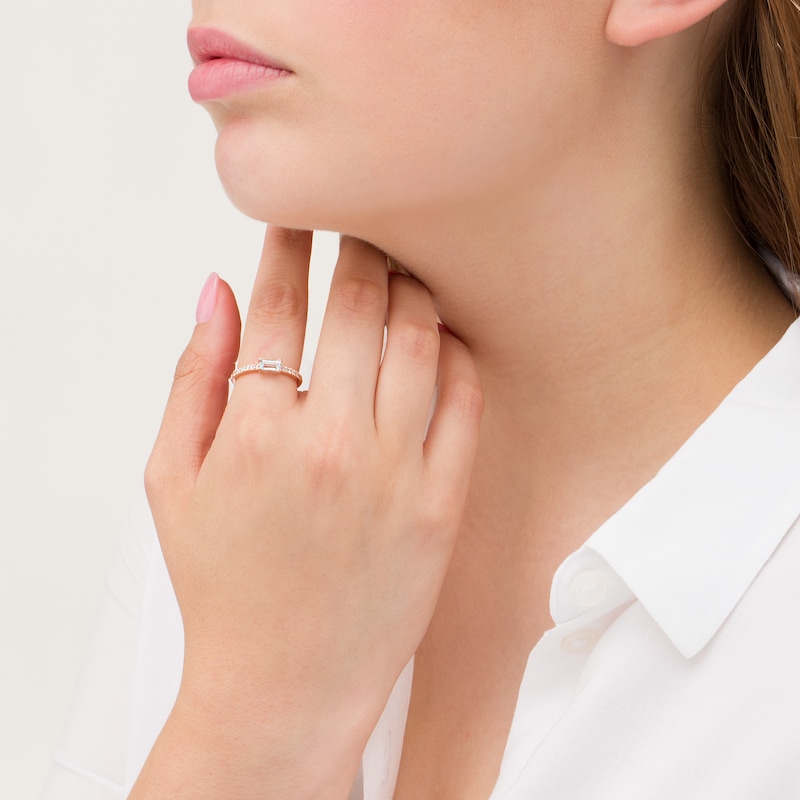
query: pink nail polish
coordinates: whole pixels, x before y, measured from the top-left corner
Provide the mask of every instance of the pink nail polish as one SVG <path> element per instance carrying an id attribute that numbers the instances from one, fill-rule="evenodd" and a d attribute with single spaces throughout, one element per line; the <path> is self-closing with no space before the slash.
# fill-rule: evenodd
<path id="1" fill-rule="evenodd" d="M 206 282 L 201 293 L 196 310 L 196 321 L 198 325 L 209 321 L 213 315 L 215 308 L 219 291 L 219 285 L 220 279 L 218 273 L 211 273 Z"/>

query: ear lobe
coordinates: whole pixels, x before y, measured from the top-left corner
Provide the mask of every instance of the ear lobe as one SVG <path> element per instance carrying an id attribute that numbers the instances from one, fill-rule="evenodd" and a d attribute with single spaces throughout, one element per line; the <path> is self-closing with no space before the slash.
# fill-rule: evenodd
<path id="1" fill-rule="evenodd" d="M 606 25 L 606 37 L 612 43 L 623 46 L 634 47 L 651 40 L 671 35 L 686 29 L 705 18 L 722 6 L 727 0 L 612 0 Z"/>

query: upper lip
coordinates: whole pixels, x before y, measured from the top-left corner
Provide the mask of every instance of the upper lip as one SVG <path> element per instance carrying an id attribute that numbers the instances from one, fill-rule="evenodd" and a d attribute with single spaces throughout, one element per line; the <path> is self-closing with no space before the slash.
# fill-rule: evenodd
<path id="1" fill-rule="evenodd" d="M 268 67 L 289 71 L 287 67 L 271 57 L 264 54 L 226 33 L 214 28 L 206 27 L 193 27 L 188 30 L 187 41 L 191 57 L 196 65 L 216 59 L 225 58 L 248 62 Z"/>

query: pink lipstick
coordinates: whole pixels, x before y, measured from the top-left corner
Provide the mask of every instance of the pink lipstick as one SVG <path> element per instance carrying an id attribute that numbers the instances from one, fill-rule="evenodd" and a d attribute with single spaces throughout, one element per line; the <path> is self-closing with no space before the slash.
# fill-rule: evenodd
<path id="1" fill-rule="evenodd" d="M 189 91 L 193 101 L 202 102 L 223 98 L 235 94 L 263 88 L 270 83 L 293 74 L 290 70 L 280 63 L 226 34 L 213 28 L 198 27 L 190 29 L 187 36 L 189 50 L 195 66 L 189 78 Z"/>

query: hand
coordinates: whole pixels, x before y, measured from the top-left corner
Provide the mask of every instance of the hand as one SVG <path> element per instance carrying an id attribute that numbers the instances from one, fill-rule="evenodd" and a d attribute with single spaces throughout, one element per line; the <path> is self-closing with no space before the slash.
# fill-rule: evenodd
<path id="1" fill-rule="evenodd" d="M 427 629 L 449 561 L 465 501 L 482 409 L 482 396 L 469 352 L 453 335 L 438 330 L 435 309 L 426 287 L 409 276 L 388 275 L 384 255 L 360 241 L 343 237 L 309 391 L 300 393 L 289 376 L 248 374 L 239 378 L 228 401 L 227 379 L 238 351 L 239 325 L 235 301 L 228 286 L 221 282 L 212 317 L 198 326 L 182 358 L 146 476 L 147 492 L 185 625 L 184 677 L 175 710 L 133 796 L 214 797 L 303 798 L 346 797 L 367 739 L 396 680 Z M 277 357 L 296 368 L 302 358 L 311 234 L 269 227 L 238 362 Z M 439 394 L 426 436 L 426 426 L 436 387 Z"/>

